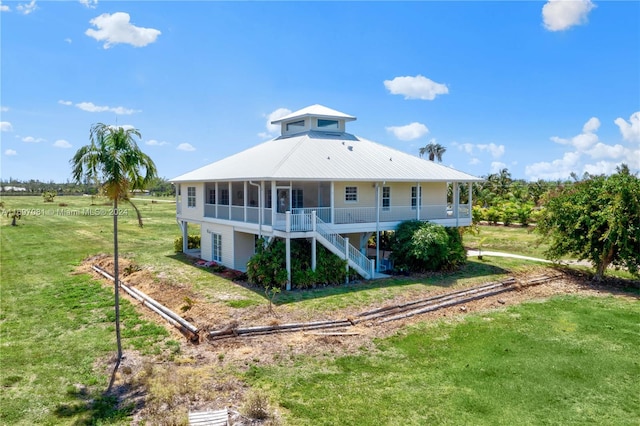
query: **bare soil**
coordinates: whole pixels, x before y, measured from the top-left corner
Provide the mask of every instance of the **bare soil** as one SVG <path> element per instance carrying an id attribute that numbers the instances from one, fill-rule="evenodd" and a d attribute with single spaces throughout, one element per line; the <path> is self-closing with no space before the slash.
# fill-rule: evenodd
<path id="1" fill-rule="evenodd" d="M 189 284 L 171 284 L 146 269 L 137 270 L 128 259 L 120 259 L 121 278 L 128 285 L 136 288 L 169 308 L 202 330 L 199 342 L 190 342 L 175 328 L 122 291 L 121 297 L 128 298 L 142 316 L 150 321 L 165 325 L 175 340 L 181 342 L 180 355 L 173 357 L 144 357 L 133 351 L 127 351 L 114 378 L 112 390 L 124 401 L 135 406 L 136 419 L 151 419 L 156 424 L 171 424 L 169 413 L 175 413 L 178 406 L 182 410 L 198 410 L 228 408 L 240 412 L 248 388 L 234 372 L 243 372 L 253 365 L 283 364 L 298 355 L 319 356 L 337 356 L 356 353 L 365 348 L 375 352 L 374 340 L 396 334 L 408 325 L 418 322 L 441 320 L 457 321 L 467 314 L 500 309 L 526 301 L 543 300 L 558 294 L 605 295 L 618 294 L 624 297 L 635 297 L 617 291 L 615 287 L 597 285 L 580 275 L 564 273 L 561 278 L 539 285 L 531 286 L 470 302 L 462 306 L 453 306 L 402 320 L 376 325 L 364 323 L 345 329 L 284 333 L 252 337 L 236 337 L 212 341 L 206 338 L 207 332 L 227 327 L 269 325 L 311 321 L 347 319 L 367 310 L 383 306 L 374 306 L 337 310 L 328 317 L 311 317 L 294 309 L 274 308 L 276 316 L 269 312 L 268 304 L 240 309 L 235 309 L 223 304 L 210 302 L 193 290 Z M 204 377 L 197 383 L 191 383 L 189 392 L 176 392 L 171 403 L 162 402 L 154 395 L 153 382 L 162 374 L 178 377 L 181 369 Z M 112 289 L 113 283 L 93 271 L 90 265 L 96 265 L 113 273 L 113 258 L 105 254 L 85 259 L 78 272 L 92 274 Z M 411 295 L 401 295 L 387 301 L 385 305 L 401 304 L 417 297 L 413 291 Z M 445 293 L 450 290 L 425 288 L 424 297 Z M 259 424 L 236 414 L 234 424 Z M 545 269 L 541 267 L 515 279 L 522 279 L 542 273 Z M 115 365 L 115 359 L 110 359 L 109 375 Z"/>

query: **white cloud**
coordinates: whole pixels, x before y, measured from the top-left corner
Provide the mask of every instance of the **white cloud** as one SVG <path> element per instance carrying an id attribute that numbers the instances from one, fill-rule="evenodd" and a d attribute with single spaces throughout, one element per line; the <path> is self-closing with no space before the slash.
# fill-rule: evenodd
<path id="1" fill-rule="evenodd" d="M 100 41 L 105 41 L 103 47 L 107 49 L 116 44 L 122 43 L 131 45 L 135 47 L 143 47 L 156 41 L 157 37 L 162 33 L 158 30 L 150 28 L 137 27 L 130 23 L 130 14 L 123 12 L 117 12 L 111 15 L 107 13 L 100 15 L 89 22 L 99 30 L 89 29 L 85 30 L 86 35 Z"/>
<path id="2" fill-rule="evenodd" d="M 471 165 L 476 165 L 481 163 L 481 161 L 479 159 L 474 157 L 473 159 L 472 157 L 468 164 Z"/>
<path id="3" fill-rule="evenodd" d="M 258 137 L 265 139 L 271 138 L 279 134 L 280 134 L 281 126 L 280 124 L 271 124 L 272 121 L 277 120 L 290 114 L 292 111 L 286 108 L 279 108 L 269 113 L 264 115 L 266 118 L 266 122 L 265 126 L 267 131 L 258 133 Z"/>
<path id="4" fill-rule="evenodd" d="M 168 145 L 169 143 L 165 141 L 158 141 L 154 139 L 153 139 L 146 141 L 145 144 L 151 146 L 161 146 Z"/>
<path id="5" fill-rule="evenodd" d="M 30 3 L 24 4 L 19 4 L 16 8 L 19 12 L 25 15 L 27 15 L 33 12 L 37 9 L 36 0 L 32 0 Z"/>
<path id="6" fill-rule="evenodd" d="M 491 173 L 497 173 L 501 170 L 507 168 L 507 164 L 502 162 L 497 161 L 493 161 L 490 167 Z"/>
<path id="7" fill-rule="evenodd" d="M 5 151 L 5 155 L 8 156 L 13 156 L 17 155 L 17 151 L 16 151 L 12 149 L 8 149 L 6 150 Z"/>
<path id="8" fill-rule="evenodd" d="M 70 38 L 65 38 L 64 41 L 70 44 L 72 43 L 72 39 Z"/>
<path id="9" fill-rule="evenodd" d="M 409 124 L 402 126 L 394 126 L 386 127 L 386 131 L 393 133 L 395 137 L 401 140 L 406 141 L 414 140 L 426 135 L 429 131 L 427 127 L 423 123 L 413 122 Z"/>
<path id="10" fill-rule="evenodd" d="M 61 139 L 60 140 L 56 140 L 53 144 L 54 147 L 58 148 L 62 148 L 66 149 L 67 148 L 71 148 L 72 146 L 68 141 Z"/>
<path id="11" fill-rule="evenodd" d="M 0 109 L 1 112 L 7 112 L 9 111 L 9 107 L 3 106 L 1 106 Z"/>
<path id="12" fill-rule="evenodd" d="M 195 151 L 196 149 L 191 144 L 187 143 L 182 143 L 178 145 L 176 149 L 178 150 L 185 151 Z"/>
<path id="13" fill-rule="evenodd" d="M 584 124 L 582 133 L 575 136 L 570 139 L 561 138 L 557 136 L 550 137 L 551 141 L 564 145 L 571 145 L 580 151 L 584 151 L 595 145 L 598 141 L 598 136 L 594 133 L 600 126 L 600 121 L 596 117 L 592 117 Z"/>
<path id="14" fill-rule="evenodd" d="M 92 112 L 112 112 L 118 115 L 130 115 L 136 113 L 141 112 L 141 110 L 136 110 L 127 108 L 120 106 L 116 107 L 102 106 L 96 105 L 91 102 L 81 102 L 74 105 L 83 111 Z M 71 102 L 67 101 L 60 101 L 58 102 L 64 105 L 71 105 Z"/>
<path id="15" fill-rule="evenodd" d="M 0 12 L 10 12 L 11 10 L 9 6 L 2 4 L 0 4 Z"/>
<path id="16" fill-rule="evenodd" d="M 545 28 L 550 31 L 561 31 L 566 30 L 576 25 L 580 25 L 586 23 L 588 13 L 596 6 L 589 0 L 550 0 L 542 7 L 542 15 Z"/>
<path id="17" fill-rule="evenodd" d="M 538 162 L 525 167 L 525 173 L 531 180 L 546 179 L 552 180 L 567 179 L 572 172 L 581 175 L 587 172 L 591 174 L 612 174 L 621 163 L 627 164 L 631 170 L 640 170 L 640 146 L 629 147 L 619 144 L 607 144 L 600 141 L 598 135 L 594 132 L 600 128 L 600 121 L 594 116 L 583 125 L 582 133 L 568 139 L 555 136 L 549 139 L 555 142 L 569 147 L 570 151 L 565 152 L 562 158 L 547 162 Z M 616 124 L 620 127 L 623 137 L 633 135 L 633 126 L 634 120 L 640 120 L 640 112 L 636 118 L 632 115 L 630 124 L 621 119 L 616 120 Z M 623 130 L 624 125 L 629 126 Z"/>
<path id="18" fill-rule="evenodd" d="M 505 145 L 496 145 L 495 143 L 483 144 L 475 144 L 467 143 L 459 144 L 454 141 L 453 145 L 458 147 L 458 149 L 463 151 L 469 155 L 472 156 L 479 152 L 481 153 L 484 152 L 489 153 L 494 160 L 501 158 L 505 152 Z M 476 164 L 481 163 L 479 159 L 474 157 L 471 164 Z"/>
<path id="19" fill-rule="evenodd" d="M 88 8 L 94 9 L 96 8 L 98 4 L 98 0 L 79 0 L 79 2 Z"/>
<path id="20" fill-rule="evenodd" d="M 621 133 L 624 140 L 632 142 L 640 142 L 640 111 L 639 111 L 632 114 L 628 122 L 622 118 L 617 118 L 614 122 L 619 128 Z"/>
<path id="21" fill-rule="evenodd" d="M 416 77 L 408 76 L 396 77 L 392 80 L 385 80 L 384 84 L 391 94 L 397 94 L 404 95 L 406 99 L 434 100 L 437 95 L 448 94 L 449 90 L 445 84 L 437 83 L 421 75 L 414 76 Z"/>
<path id="22" fill-rule="evenodd" d="M 5 132 L 12 131 L 13 129 L 13 128 L 10 122 L 6 121 L 2 121 L 1 123 L 0 121 L 0 131 Z"/>
<path id="23" fill-rule="evenodd" d="M 72 101 L 60 100 L 59 99 L 58 104 L 69 106 L 71 106 L 73 104 Z"/>
<path id="24" fill-rule="evenodd" d="M 25 136 L 27 137 L 23 137 L 21 140 L 26 143 L 36 143 L 45 142 L 46 140 L 42 138 L 35 138 L 31 136 Z"/>

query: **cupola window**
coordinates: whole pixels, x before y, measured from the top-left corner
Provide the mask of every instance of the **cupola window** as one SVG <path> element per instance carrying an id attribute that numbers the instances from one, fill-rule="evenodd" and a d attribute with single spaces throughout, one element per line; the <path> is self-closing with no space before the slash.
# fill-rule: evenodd
<path id="1" fill-rule="evenodd" d="M 298 120 L 300 121 L 291 122 L 286 124 L 286 128 L 287 132 L 291 132 L 302 131 L 304 130 L 305 124 L 304 120 Z"/>
<path id="2" fill-rule="evenodd" d="M 337 120 L 319 119 L 317 121 L 317 126 L 319 129 L 326 130 L 339 130 L 339 124 Z"/>

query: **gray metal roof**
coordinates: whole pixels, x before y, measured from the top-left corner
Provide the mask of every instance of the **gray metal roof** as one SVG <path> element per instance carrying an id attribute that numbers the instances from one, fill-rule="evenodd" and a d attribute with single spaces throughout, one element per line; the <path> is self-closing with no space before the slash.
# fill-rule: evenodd
<path id="1" fill-rule="evenodd" d="M 172 182 L 222 181 L 241 180 L 306 180 L 345 181 L 451 181 L 464 182 L 481 181 L 482 179 L 437 163 L 346 133 L 310 131 L 289 137 L 281 136 L 187 173 L 171 179 Z"/>

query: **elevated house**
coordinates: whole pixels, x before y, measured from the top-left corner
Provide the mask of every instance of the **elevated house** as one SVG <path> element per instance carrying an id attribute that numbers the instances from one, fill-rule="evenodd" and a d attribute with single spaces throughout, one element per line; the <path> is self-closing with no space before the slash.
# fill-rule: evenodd
<path id="1" fill-rule="evenodd" d="M 188 224 L 199 224 L 201 235 L 201 257 L 244 272 L 247 262 L 254 253 L 257 238 L 284 238 L 287 243 L 287 268 L 290 276 L 290 240 L 300 238 L 312 240 L 312 267 L 315 267 L 315 247 L 319 243 L 348 261 L 348 265 L 366 279 L 371 279 L 385 270 L 386 265 L 377 249 L 374 260 L 367 257 L 367 243 L 372 234 L 395 229 L 400 222 L 411 219 L 429 221 L 446 226 L 466 226 L 471 224 L 471 183 L 482 179 L 348 133 L 346 125 L 357 118 L 320 105 L 313 105 L 292 113 L 271 123 L 281 125 L 281 136 L 172 179 L 177 189 L 177 220 L 181 227 L 186 251 Z M 469 188 L 464 205 L 460 201 L 460 189 L 463 185 Z"/>

